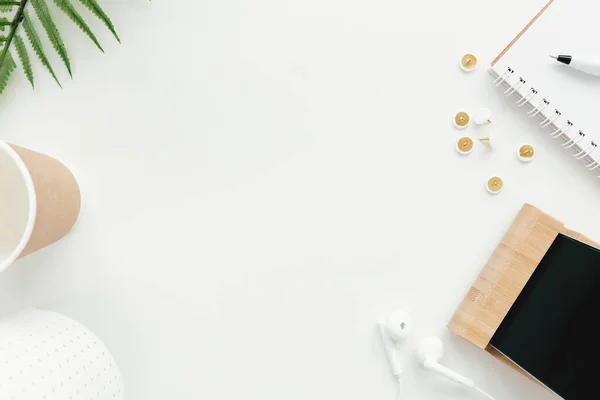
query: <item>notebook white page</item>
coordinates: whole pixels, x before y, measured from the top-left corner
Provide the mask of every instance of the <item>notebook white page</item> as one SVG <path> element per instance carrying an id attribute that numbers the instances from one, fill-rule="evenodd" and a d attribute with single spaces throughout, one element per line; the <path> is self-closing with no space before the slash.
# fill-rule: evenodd
<path id="1" fill-rule="evenodd" d="M 494 77 L 502 76 L 510 66 L 514 71 L 508 79 L 500 84 L 499 91 L 503 95 L 507 90 L 519 84 L 519 77 L 527 81 L 511 96 L 516 102 L 526 96 L 531 99 L 521 107 L 524 115 L 540 104 L 543 98 L 547 99 L 551 104 L 535 117 L 540 123 L 547 118 L 558 118 L 543 131 L 547 134 L 551 134 L 561 128 L 556 137 L 557 143 L 562 145 L 579 158 L 583 158 L 582 162 L 597 175 L 600 175 L 600 148 L 594 148 L 592 143 L 600 145 L 600 77 L 591 76 L 575 70 L 550 58 L 549 55 L 565 54 L 582 57 L 600 58 L 600 20 L 595 13 L 592 0 L 555 0 L 540 17 L 490 70 Z M 531 92 L 532 87 L 539 92 L 535 95 Z M 559 110 L 561 114 L 559 118 L 554 110 Z M 586 137 L 579 136 L 579 130 L 584 133 Z M 573 126 L 566 125 L 567 120 L 572 122 Z"/>

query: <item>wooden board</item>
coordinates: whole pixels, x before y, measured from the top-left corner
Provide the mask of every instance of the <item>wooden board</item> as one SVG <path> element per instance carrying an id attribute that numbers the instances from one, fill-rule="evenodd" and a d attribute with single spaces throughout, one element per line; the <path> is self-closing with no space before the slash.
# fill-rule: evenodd
<path id="1" fill-rule="evenodd" d="M 592 246 L 599 248 L 599 244 L 579 233 L 566 228 L 562 223 L 533 206 L 525 203 L 488 262 L 470 289 L 448 325 L 450 331 L 491 354 L 509 365 L 513 363 L 489 346 L 489 342 L 527 282 L 557 236 L 561 233 Z M 520 369 L 512 364 L 518 371 L 528 376 Z"/>

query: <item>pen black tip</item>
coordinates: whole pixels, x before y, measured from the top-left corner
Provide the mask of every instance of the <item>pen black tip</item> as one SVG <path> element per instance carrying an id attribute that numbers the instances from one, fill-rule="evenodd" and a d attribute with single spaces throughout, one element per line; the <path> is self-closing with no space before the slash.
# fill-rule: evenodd
<path id="1" fill-rule="evenodd" d="M 567 55 L 563 55 L 553 56 L 551 55 L 550 57 L 557 60 L 557 61 L 568 65 L 571 63 L 572 59 L 572 57 Z"/>

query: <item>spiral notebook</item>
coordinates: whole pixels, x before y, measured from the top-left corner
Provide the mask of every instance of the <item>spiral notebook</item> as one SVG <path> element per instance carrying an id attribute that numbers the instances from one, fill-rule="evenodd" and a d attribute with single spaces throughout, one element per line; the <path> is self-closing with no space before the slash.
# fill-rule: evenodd
<path id="1" fill-rule="evenodd" d="M 600 36 L 600 21 L 597 14 L 598 8 L 594 1 L 560 0 L 550 0 L 543 8 L 497 57 L 492 63 L 490 72 L 494 78 L 494 83 L 502 93 L 515 101 L 515 107 L 520 108 L 527 117 L 536 119 L 540 128 L 574 157 L 582 162 L 583 166 L 600 178 L 600 98 L 600 77 L 594 77 L 574 70 L 551 59 L 548 55 L 571 54 L 583 57 L 587 55 L 600 55 L 598 40 Z"/>

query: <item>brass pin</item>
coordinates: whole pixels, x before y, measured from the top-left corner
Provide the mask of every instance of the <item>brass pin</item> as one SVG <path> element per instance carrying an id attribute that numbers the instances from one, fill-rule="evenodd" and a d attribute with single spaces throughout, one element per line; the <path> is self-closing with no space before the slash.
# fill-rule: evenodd
<path id="1" fill-rule="evenodd" d="M 523 144 L 518 150 L 517 155 L 520 161 L 525 162 L 530 162 L 535 156 L 535 152 L 534 147 L 528 144 Z"/>
<path id="2" fill-rule="evenodd" d="M 476 68 L 477 64 L 477 57 L 474 55 L 469 53 L 464 55 L 461 59 L 459 64 L 461 68 L 462 69 L 466 72 L 470 72 L 474 70 Z"/>
<path id="3" fill-rule="evenodd" d="M 492 110 L 486 106 L 475 111 L 473 115 L 473 122 L 478 125 L 487 124 L 491 123 Z"/>
<path id="4" fill-rule="evenodd" d="M 495 177 L 490 178 L 487 183 L 486 185 L 486 189 L 492 194 L 496 194 L 502 191 L 504 184 L 501 178 L 497 176 L 493 176 Z"/>
<path id="5" fill-rule="evenodd" d="M 458 129 L 464 129 L 470 125 L 471 121 L 471 117 L 468 113 L 464 111 L 460 111 L 454 116 L 453 121 L 454 126 Z"/>
<path id="6" fill-rule="evenodd" d="M 483 143 L 489 147 L 492 148 L 494 143 L 491 136 L 487 136 L 489 137 L 482 137 L 478 139 L 481 143 Z"/>
<path id="7" fill-rule="evenodd" d="M 459 139 L 456 144 L 456 148 L 458 152 L 464 155 L 466 155 L 472 152 L 474 145 L 473 141 L 470 137 L 466 137 L 466 136 Z"/>

